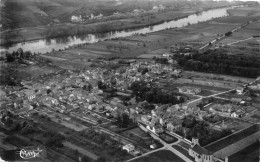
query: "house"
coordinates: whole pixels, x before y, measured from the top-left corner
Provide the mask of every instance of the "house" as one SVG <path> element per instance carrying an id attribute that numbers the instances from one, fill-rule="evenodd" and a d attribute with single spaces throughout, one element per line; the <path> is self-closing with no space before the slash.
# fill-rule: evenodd
<path id="1" fill-rule="evenodd" d="M 239 111 L 231 113 L 230 117 L 231 116 L 233 118 L 239 118 L 243 116 L 244 114 L 244 112 L 237 112 Z"/>
<path id="2" fill-rule="evenodd" d="M 177 105 L 173 105 L 169 107 L 168 107 L 166 111 L 170 113 L 171 112 L 175 112 L 181 109 L 180 105 L 176 104 Z"/>
<path id="3" fill-rule="evenodd" d="M 161 125 L 157 125 L 152 127 L 149 126 L 145 127 L 153 133 L 158 135 L 159 133 L 163 133 L 164 131 L 163 127 Z"/>
<path id="4" fill-rule="evenodd" d="M 192 143 L 189 149 L 189 151 L 188 151 L 190 156 L 194 158 L 196 162 L 214 162 L 214 159 L 213 154 L 212 154 L 207 150 L 199 145 L 198 139 L 194 138 L 192 138 Z"/>
<path id="5" fill-rule="evenodd" d="M 179 90 L 180 93 L 191 94 L 195 95 L 201 92 L 201 89 L 200 88 L 196 88 L 184 86 L 185 87 L 180 87 Z"/>
<path id="6" fill-rule="evenodd" d="M 177 118 L 173 118 L 175 119 L 171 119 L 167 124 L 167 128 L 169 131 L 173 131 L 173 132 L 181 128 L 182 126 L 182 120 L 181 120 Z"/>
<path id="7" fill-rule="evenodd" d="M 166 53 L 162 55 L 164 56 L 163 57 L 169 58 L 170 56 L 171 55 Z"/>
<path id="8" fill-rule="evenodd" d="M 152 117 L 147 115 L 142 115 L 140 120 L 144 123 L 148 124 L 149 123 L 151 122 Z"/>
<path id="9" fill-rule="evenodd" d="M 255 85 L 249 86 L 248 86 L 250 89 L 255 90 L 260 90 L 260 84 Z"/>
<path id="10" fill-rule="evenodd" d="M 135 149 L 135 148 L 132 144 L 128 144 L 124 146 L 123 145 L 122 149 L 127 151 L 129 153 L 134 151 Z"/>
<path id="11" fill-rule="evenodd" d="M 242 95 L 244 91 L 244 88 L 242 87 L 238 87 L 236 90 L 237 94 Z"/>
<path id="12" fill-rule="evenodd" d="M 5 98 L 6 97 L 6 93 L 0 89 L 0 98 L 1 100 Z"/>
<path id="13" fill-rule="evenodd" d="M 146 73 L 145 76 L 148 77 L 155 77 L 157 75 L 153 72 L 150 71 Z"/>
<path id="14" fill-rule="evenodd" d="M 103 105 L 101 104 L 97 105 L 96 106 L 96 111 L 101 112 L 103 112 L 105 110 Z"/>
<path id="15" fill-rule="evenodd" d="M 155 144 L 153 144 L 151 145 L 150 146 L 151 149 L 156 149 L 157 147 L 157 145 Z"/>
<path id="16" fill-rule="evenodd" d="M 174 116 L 180 119 L 184 119 L 185 115 L 185 112 L 181 111 L 176 111 L 174 114 Z"/>
<path id="17" fill-rule="evenodd" d="M 232 98 L 231 101 L 232 103 L 237 104 L 241 103 L 242 102 L 242 98 Z"/>

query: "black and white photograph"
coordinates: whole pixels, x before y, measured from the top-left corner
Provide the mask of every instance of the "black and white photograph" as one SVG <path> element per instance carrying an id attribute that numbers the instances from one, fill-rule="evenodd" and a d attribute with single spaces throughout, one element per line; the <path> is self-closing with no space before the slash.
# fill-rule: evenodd
<path id="1" fill-rule="evenodd" d="M 0 162 L 260 162 L 260 0 L 0 0 Z"/>

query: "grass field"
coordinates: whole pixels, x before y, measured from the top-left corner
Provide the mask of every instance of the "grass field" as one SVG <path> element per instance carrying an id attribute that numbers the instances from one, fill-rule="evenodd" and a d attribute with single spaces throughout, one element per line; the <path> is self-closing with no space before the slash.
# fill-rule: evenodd
<path id="1" fill-rule="evenodd" d="M 135 128 L 128 131 L 127 132 L 131 133 L 139 137 L 144 138 L 149 137 L 146 132 L 145 132 L 141 129 L 138 127 L 139 128 Z"/>
<path id="2" fill-rule="evenodd" d="M 180 158 L 176 155 L 170 151 L 168 150 L 161 150 L 159 151 L 158 151 L 154 153 L 150 154 L 147 156 L 142 157 L 135 160 L 132 162 L 186 162 Z"/>
<path id="3" fill-rule="evenodd" d="M 97 160 L 98 158 L 99 157 L 95 154 L 94 154 L 91 152 L 78 146 L 73 144 L 69 142 L 63 142 L 63 145 L 72 149 L 73 150 L 78 150 L 78 152 L 84 155 L 86 155 L 86 156 L 91 158 L 92 159 Z"/>

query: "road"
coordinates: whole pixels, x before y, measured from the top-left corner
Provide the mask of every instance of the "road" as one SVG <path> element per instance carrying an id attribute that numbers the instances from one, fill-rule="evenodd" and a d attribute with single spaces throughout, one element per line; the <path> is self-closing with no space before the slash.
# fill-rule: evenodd
<path id="1" fill-rule="evenodd" d="M 225 34 L 213 40 L 209 43 L 205 45 L 198 49 L 201 50 L 202 50 L 207 47 L 213 44 L 213 43 L 217 43 L 224 39 L 225 38 L 229 36 L 227 36 Z M 231 34 L 235 32 L 249 24 L 255 21 L 248 21 L 248 22 L 243 24 L 236 28 L 231 31 Z"/>
<path id="2" fill-rule="evenodd" d="M 229 92 L 234 91 L 237 89 L 235 88 L 230 90 L 229 90 L 215 94 L 213 94 L 208 96 L 204 96 L 194 95 L 201 98 L 199 98 L 194 100 L 193 100 L 187 103 L 189 105 L 190 104 L 198 101 L 205 98 L 214 97 L 221 99 L 227 100 L 229 99 L 220 98 L 222 97 L 216 97 L 219 95 L 224 94 Z M 257 79 L 249 83 L 243 85 L 244 87 L 250 85 L 251 85 L 258 81 L 259 79 L 260 81 L 260 77 L 257 78 Z"/>
<path id="3" fill-rule="evenodd" d="M 251 37 L 246 39 L 236 41 L 225 45 L 227 45 L 227 46 L 238 43 L 249 40 L 253 39 L 255 38 Z M 224 46 L 224 45 L 223 44 L 223 46 Z"/>
<path id="4" fill-rule="evenodd" d="M 168 150 L 172 152 L 176 155 L 180 157 L 182 159 L 187 162 L 192 162 L 192 161 L 180 152 L 173 148 L 172 146 L 175 145 L 181 141 L 185 141 L 184 140 L 174 135 L 178 140 L 174 142 L 169 144 L 165 142 L 156 135 L 148 131 L 150 133 L 151 137 L 159 141 L 163 144 L 163 147 L 155 150 L 153 150 L 141 155 L 142 156 L 135 157 L 129 160 L 128 161 L 128 162 L 148 155 L 161 150 Z M 186 140 L 185 142 L 187 142 Z"/>
<path id="5" fill-rule="evenodd" d="M 188 106 L 190 104 L 196 102 L 202 99 L 207 98 L 213 97 L 223 94 L 236 90 L 237 89 L 232 89 L 230 90 L 229 90 L 215 94 L 214 94 L 207 96 L 199 96 L 201 97 L 195 100 L 193 100 L 187 103 Z M 196 94 L 196 96 L 197 96 L 197 95 Z"/>

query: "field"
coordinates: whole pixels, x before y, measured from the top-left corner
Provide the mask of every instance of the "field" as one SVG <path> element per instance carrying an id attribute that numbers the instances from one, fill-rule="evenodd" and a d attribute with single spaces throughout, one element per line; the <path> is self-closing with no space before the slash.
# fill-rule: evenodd
<path id="1" fill-rule="evenodd" d="M 162 133 L 161 135 L 160 133 L 160 138 L 164 141 L 169 144 L 177 141 L 178 139 L 166 133 Z"/>
<path id="2" fill-rule="evenodd" d="M 54 73 L 55 72 L 58 70 L 49 66 L 43 66 L 33 65 L 31 66 L 24 67 L 22 68 L 18 68 L 18 71 L 22 74 L 24 75 L 27 74 L 31 75 L 33 77 L 37 77 L 41 75 Z"/>
<path id="3" fill-rule="evenodd" d="M 124 57 L 134 57 L 151 58 L 155 56 L 161 55 L 164 53 L 169 52 L 169 46 L 176 44 L 180 44 L 183 42 L 187 42 L 184 44 L 192 44 L 196 49 L 211 41 L 221 35 L 231 30 L 244 23 L 248 20 L 256 18 L 253 13 L 251 16 L 245 18 L 240 16 L 234 16 L 222 18 L 214 19 L 214 20 L 189 26 L 184 28 L 178 29 L 165 30 L 148 34 L 123 38 L 116 39 L 83 46 L 81 47 L 69 49 L 64 51 L 56 52 L 51 56 L 55 57 L 59 57 L 63 59 L 70 60 L 71 63 L 75 62 L 83 65 L 86 63 L 86 59 L 101 57 L 111 57 L 115 56 Z M 246 35 L 250 35 L 250 30 L 241 29 L 241 31 L 233 33 L 235 35 L 227 38 L 221 41 L 233 42 L 234 40 L 238 40 L 242 38 L 237 38 L 237 34 L 247 38 Z M 242 53 L 243 52 L 245 53 L 247 49 L 235 49 L 234 52 Z M 249 29 L 257 29 L 257 25 L 250 24 Z M 227 80 L 238 81 L 239 79 L 227 77 Z M 229 23 L 234 18 L 238 23 Z M 253 10 L 255 14 L 259 12 L 257 10 Z M 242 78 L 243 84 L 246 80 Z M 226 76 L 219 76 L 226 79 Z M 253 33 L 257 31 L 258 30 L 254 30 Z M 252 7 L 253 9 L 257 7 Z"/>
<path id="4" fill-rule="evenodd" d="M 141 138 L 149 138 L 149 137 L 146 132 L 145 132 L 141 129 L 139 127 L 137 128 L 132 129 L 126 132 L 131 133 Z"/>
<path id="5" fill-rule="evenodd" d="M 162 150 L 158 151 L 154 153 L 150 154 L 147 156 L 142 157 L 135 160 L 132 162 L 184 162 L 184 160 L 183 160 L 173 153 L 171 151 L 167 150 Z"/>
<path id="6" fill-rule="evenodd" d="M 70 148 L 70 149 L 74 150 L 78 150 L 78 152 L 84 155 L 86 155 L 86 156 L 91 158 L 92 159 L 97 160 L 98 158 L 98 156 L 80 147 L 69 142 L 63 142 L 63 145 Z"/>

